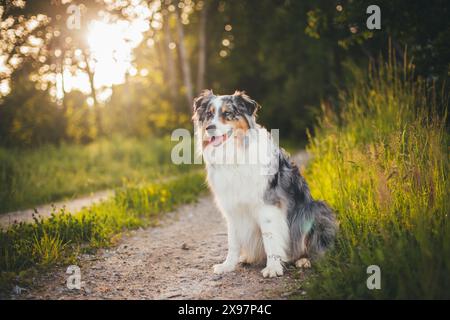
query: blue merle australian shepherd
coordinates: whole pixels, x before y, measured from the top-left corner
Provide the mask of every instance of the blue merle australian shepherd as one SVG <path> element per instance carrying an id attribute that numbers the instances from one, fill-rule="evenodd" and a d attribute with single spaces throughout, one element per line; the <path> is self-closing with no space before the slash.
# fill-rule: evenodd
<path id="1" fill-rule="evenodd" d="M 223 273 L 233 271 L 239 263 L 260 263 L 266 261 L 266 266 L 262 271 L 263 277 L 273 277 L 283 275 L 283 264 L 292 262 L 298 267 L 307 268 L 311 266 L 310 260 L 320 257 L 334 242 L 337 229 L 337 224 L 334 213 L 324 202 L 313 200 L 307 184 L 301 175 L 297 166 L 290 162 L 288 156 L 280 149 L 266 129 L 256 123 L 256 113 L 260 106 L 245 93 L 237 91 L 232 95 L 215 95 L 211 90 L 207 90 L 194 100 L 193 118 L 197 137 L 206 166 L 208 182 L 213 193 L 218 207 L 226 219 L 228 228 L 228 253 L 224 262 L 214 266 L 214 273 Z"/>

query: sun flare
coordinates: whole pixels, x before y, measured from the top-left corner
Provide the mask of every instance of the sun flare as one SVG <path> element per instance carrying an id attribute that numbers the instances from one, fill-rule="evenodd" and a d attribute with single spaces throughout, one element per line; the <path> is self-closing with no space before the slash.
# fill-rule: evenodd
<path id="1" fill-rule="evenodd" d="M 132 62 L 132 56 L 133 42 L 138 43 L 142 37 L 138 30 L 130 31 L 123 23 L 109 24 L 103 22 L 93 21 L 88 34 L 87 39 L 91 52 L 92 59 L 89 63 L 94 65 L 95 71 L 95 76 L 94 81 L 97 87 L 108 86 L 123 83 L 125 79 L 125 74 L 133 69 Z"/>
<path id="2" fill-rule="evenodd" d="M 93 71 L 94 77 L 94 85 L 98 92 L 98 99 L 101 101 L 107 100 L 111 93 L 111 86 L 121 84 L 125 82 L 127 74 L 134 75 L 138 72 L 133 65 L 133 49 L 139 45 L 143 38 L 143 34 L 148 28 L 148 23 L 142 20 L 136 20 L 131 22 L 125 21 L 119 21 L 114 23 L 110 23 L 95 20 L 90 23 L 89 29 L 86 35 L 86 39 L 90 53 L 89 68 Z M 90 93 L 89 78 L 85 72 L 72 73 L 68 70 L 64 70 L 64 89 L 67 93 L 73 89 L 77 89 L 85 93 Z M 62 98 L 62 79 L 57 78 L 57 96 Z M 87 102 L 92 104 L 92 99 Z M 81 51 L 77 54 L 82 55 Z"/>

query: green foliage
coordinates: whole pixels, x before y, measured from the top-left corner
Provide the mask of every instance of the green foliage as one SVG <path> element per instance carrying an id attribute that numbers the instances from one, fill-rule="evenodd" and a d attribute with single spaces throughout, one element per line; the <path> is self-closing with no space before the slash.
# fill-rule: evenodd
<path id="1" fill-rule="evenodd" d="M 181 175 L 165 182 L 128 186 L 117 189 L 114 197 L 75 213 L 70 213 L 63 209 L 58 212 L 54 212 L 49 219 L 35 218 L 35 223 L 24 223 L 16 224 L 6 230 L 0 230 L 0 291 L 8 289 L 14 279 L 18 276 L 19 281 L 24 280 L 20 276 L 52 265 L 76 260 L 79 253 L 88 252 L 96 248 L 113 244 L 115 236 L 126 230 L 155 225 L 162 213 L 173 210 L 177 205 L 194 201 L 205 190 L 204 177 L 202 173 L 194 172 Z"/>
<path id="2" fill-rule="evenodd" d="M 448 157 L 448 133 L 445 129 L 446 113 L 440 116 L 436 110 L 446 110 L 448 101 L 440 99 L 433 88 L 427 88 L 421 80 L 414 80 L 411 75 L 411 66 L 405 62 L 402 66 L 391 61 L 371 70 L 368 77 L 358 78 L 354 87 L 342 96 L 341 127 L 337 123 L 337 116 L 327 110 L 315 137 L 310 140 L 309 149 L 314 159 L 307 171 L 307 179 L 315 196 L 326 200 L 337 211 L 340 229 L 335 249 L 317 265 L 317 274 L 313 279 L 308 292 L 312 298 L 369 298 L 448 299 L 450 282 L 450 225 L 448 219 L 449 208 Z M 367 290 L 366 283 L 368 276 L 366 270 L 369 265 L 378 265 L 381 269 L 381 290 Z"/>
<path id="3" fill-rule="evenodd" d="M 213 17 L 212 25 L 229 24 L 233 27 L 230 32 L 223 31 L 209 35 L 213 40 L 208 52 L 216 52 L 209 60 L 208 84 L 218 93 L 233 93 L 235 89 L 245 90 L 263 106 L 258 115 L 258 121 L 269 128 L 280 129 L 281 138 L 306 141 L 305 129 L 312 125 L 318 113 L 316 109 L 310 107 L 322 98 L 327 98 L 335 93 L 333 85 L 337 81 L 334 71 L 333 53 L 330 43 L 317 41 L 304 33 L 307 10 L 310 5 L 304 1 L 286 1 L 282 3 L 271 1 L 262 1 L 252 0 L 229 2 L 224 3 L 224 13 Z M 224 39 L 230 39 L 233 48 L 218 48 L 214 43 L 219 43 Z M 224 59 L 218 55 L 220 49 L 227 50 L 228 54 Z"/>
<path id="4" fill-rule="evenodd" d="M 85 84 L 95 89 L 93 79 L 101 75 L 102 71 L 85 67 L 85 59 L 94 61 L 93 52 L 86 39 L 92 19 L 100 20 L 105 17 L 135 22 L 134 9 L 147 5 L 153 8 L 158 1 L 135 1 L 121 2 L 118 9 L 104 1 L 78 1 L 89 10 L 83 10 L 80 29 L 66 29 L 68 1 L 57 6 L 48 1 L 23 1 L 7 4 L 8 9 L 0 10 L 0 14 L 6 22 L 0 26 L 0 38 L 5 44 L 0 50 L 0 56 L 7 58 L 0 79 L 3 85 L 11 83 L 11 91 L 0 103 L 0 146 L 31 147 L 39 144 L 64 142 L 86 143 L 111 134 L 138 137 L 165 134 L 177 127 L 190 126 L 190 100 L 203 89 L 211 88 L 218 93 L 232 93 L 236 89 L 245 90 L 263 106 L 258 120 L 267 127 L 281 129 L 281 136 L 286 139 L 306 140 L 305 129 L 311 128 L 319 111 L 316 107 L 321 99 L 332 104 L 337 100 L 337 89 L 348 75 L 343 66 L 350 62 L 362 67 L 386 49 L 390 40 L 397 55 L 402 56 L 405 51 L 414 58 L 417 73 L 425 77 L 434 77 L 443 82 L 450 71 L 450 25 L 448 19 L 450 8 L 447 0 L 431 0 L 424 4 L 405 0 L 391 1 L 381 0 L 376 3 L 382 10 L 381 30 L 369 30 L 366 25 L 367 7 L 373 3 L 369 0 L 351 1 L 306 0 L 300 1 L 249 0 L 243 1 L 180 1 L 184 11 L 183 38 L 177 33 L 175 12 L 169 9 L 171 2 L 162 2 L 155 22 L 149 18 L 149 30 L 143 33 L 141 42 L 133 51 L 132 66 L 123 84 L 103 87 L 92 93 L 74 91 L 62 93 L 55 97 L 57 82 L 63 69 L 93 80 Z M 52 56 L 56 48 L 62 52 L 60 58 Z M 180 47 L 186 48 L 186 58 L 181 58 Z M 200 70 L 205 55 L 205 77 Z M 206 28 L 202 29 L 202 19 L 204 13 L 206 18 Z M 36 23 L 36 29 L 24 31 Z M 187 65 L 191 71 L 188 80 Z M 93 105 L 88 107 L 87 98 Z M 192 92 L 186 88 L 193 86 Z"/>
<path id="5" fill-rule="evenodd" d="M 446 0 L 429 0 L 425 5 L 419 1 L 398 0 L 394 2 L 387 0 L 380 0 L 375 3 L 369 0 L 331 2 L 326 0 L 314 0 L 310 5 L 306 14 L 306 24 L 305 33 L 333 50 L 338 46 L 342 57 L 360 60 L 360 65 L 364 65 L 366 61 L 361 61 L 360 57 L 364 56 L 373 59 L 380 52 L 386 52 L 388 38 L 392 41 L 398 54 L 402 54 L 405 49 L 417 65 L 417 73 L 424 76 L 446 77 L 450 70 L 450 51 L 444 39 L 448 39 L 450 34 L 450 26 L 448 22 L 449 7 Z M 375 4 L 381 8 L 381 30 L 369 30 L 366 25 L 368 15 L 365 10 L 370 6 Z"/>
<path id="6" fill-rule="evenodd" d="M 64 127 L 65 120 L 63 111 L 51 98 L 48 90 L 41 90 L 36 88 L 34 83 L 27 78 L 32 69 L 31 64 L 27 64 L 14 73 L 11 80 L 13 93 L 0 100 L 0 145 L 5 146 L 24 146 L 29 147 L 37 144 L 50 143 L 56 144 L 62 140 L 65 136 Z"/>
<path id="7" fill-rule="evenodd" d="M 101 109 L 101 116 L 105 134 L 109 135 L 119 133 L 126 136 L 135 137 L 161 136 L 169 134 L 176 128 L 191 128 L 191 119 L 190 115 L 187 111 L 191 111 L 185 107 L 186 103 L 184 99 L 182 104 L 183 112 L 177 109 L 177 104 L 165 97 L 164 91 L 167 84 L 160 81 L 154 78 L 141 78 L 139 79 L 132 79 L 126 84 L 114 86 L 112 95 L 107 107 Z M 150 86 L 153 90 L 148 90 Z M 184 98 L 181 94 L 180 97 Z"/>
<path id="8" fill-rule="evenodd" d="M 191 166 L 184 165 L 178 166 L 172 165 L 170 157 L 173 144 L 168 137 L 164 138 L 135 139 L 129 138 L 114 137 L 108 140 L 102 139 L 87 145 L 62 144 L 58 146 L 47 145 L 34 150 L 6 149 L 0 148 L 0 212 L 6 212 L 56 200 L 66 197 L 73 197 L 97 190 L 119 186 L 128 181 L 135 183 L 152 180 L 172 174 L 190 170 Z"/>

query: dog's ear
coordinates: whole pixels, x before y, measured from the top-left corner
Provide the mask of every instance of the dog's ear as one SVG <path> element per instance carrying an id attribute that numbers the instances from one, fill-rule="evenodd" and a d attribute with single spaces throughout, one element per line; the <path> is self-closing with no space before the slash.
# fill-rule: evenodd
<path id="1" fill-rule="evenodd" d="M 193 113 L 196 113 L 198 110 L 202 105 L 203 104 L 213 96 L 213 91 L 211 90 L 203 90 L 201 94 L 197 97 L 194 99 L 193 106 Z"/>
<path id="2" fill-rule="evenodd" d="M 249 97 L 245 92 L 246 91 L 234 91 L 236 92 L 232 95 L 237 99 L 238 105 L 238 106 L 244 110 L 247 114 L 251 116 L 256 115 L 257 112 L 261 107 L 257 102 Z"/>

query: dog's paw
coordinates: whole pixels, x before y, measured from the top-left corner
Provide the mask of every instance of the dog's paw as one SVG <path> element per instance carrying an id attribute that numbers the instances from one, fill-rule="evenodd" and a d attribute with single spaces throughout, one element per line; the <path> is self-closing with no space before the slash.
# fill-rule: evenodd
<path id="1" fill-rule="evenodd" d="M 268 277 L 272 278 L 273 277 L 282 276 L 283 274 L 283 265 L 282 267 L 281 263 L 274 263 L 269 265 L 268 265 L 261 271 L 263 276 L 264 277 Z"/>
<path id="2" fill-rule="evenodd" d="M 306 269 L 311 268 L 311 261 L 309 259 L 305 258 L 301 258 L 295 262 L 295 266 L 298 268 L 301 268 Z"/>
<path id="3" fill-rule="evenodd" d="M 234 271 L 236 267 L 237 266 L 225 263 L 221 263 L 223 264 L 218 264 L 214 265 L 213 270 L 215 274 L 221 274 Z"/>

